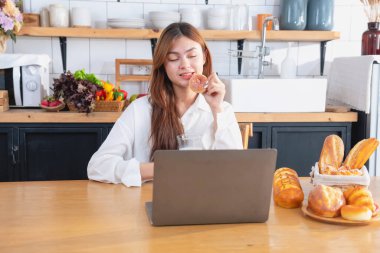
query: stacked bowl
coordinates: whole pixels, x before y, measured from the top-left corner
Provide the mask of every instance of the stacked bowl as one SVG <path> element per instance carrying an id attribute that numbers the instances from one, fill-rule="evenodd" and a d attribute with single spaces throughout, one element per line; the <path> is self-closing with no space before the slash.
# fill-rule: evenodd
<path id="1" fill-rule="evenodd" d="M 195 27 L 198 28 L 201 26 L 202 22 L 202 16 L 201 11 L 197 8 L 185 8 L 180 10 L 181 18 L 181 22 L 185 22 L 191 24 Z"/>
<path id="2" fill-rule="evenodd" d="M 137 29 L 140 28 L 144 28 L 145 24 L 145 23 L 144 19 L 140 18 L 133 18 L 123 19 L 113 18 L 111 19 L 107 19 L 107 25 L 112 28 L 133 28 Z"/>
<path id="3" fill-rule="evenodd" d="M 180 15 L 178 12 L 162 11 L 153 11 L 148 13 L 153 26 L 153 28 L 162 29 L 171 24 L 172 23 L 179 22 L 180 20 Z"/>
<path id="4" fill-rule="evenodd" d="M 230 13 L 228 9 L 224 7 L 215 7 L 217 8 L 212 8 L 208 9 L 207 13 L 208 21 L 208 29 L 219 30 L 227 29 L 229 24 L 229 17 Z"/>

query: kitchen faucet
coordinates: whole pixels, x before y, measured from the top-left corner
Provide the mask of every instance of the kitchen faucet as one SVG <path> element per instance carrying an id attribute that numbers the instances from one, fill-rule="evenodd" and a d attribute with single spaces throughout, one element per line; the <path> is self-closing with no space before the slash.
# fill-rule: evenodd
<path id="1" fill-rule="evenodd" d="M 265 56 L 269 55 L 270 53 L 270 48 L 266 46 L 266 30 L 267 24 L 269 21 L 273 21 L 273 30 L 279 30 L 279 22 L 277 17 L 271 16 L 266 18 L 265 17 L 262 27 L 261 46 L 258 46 L 258 54 L 259 62 L 258 79 L 260 79 L 264 78 L 263 74 L 264 68 L 264 66 L 268 66 L 270 63 L 266 61 L 265 60 Z"/>

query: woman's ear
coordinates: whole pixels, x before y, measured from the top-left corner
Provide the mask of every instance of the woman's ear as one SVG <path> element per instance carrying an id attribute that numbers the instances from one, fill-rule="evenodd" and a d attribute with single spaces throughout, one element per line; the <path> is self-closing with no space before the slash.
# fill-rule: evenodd
<path id="1" fill-rule="evenodd" d="M 205 50 L 203 52 L 203 65 L 205 65 L 207 57 L 208 52 L 209 51 Z"/>

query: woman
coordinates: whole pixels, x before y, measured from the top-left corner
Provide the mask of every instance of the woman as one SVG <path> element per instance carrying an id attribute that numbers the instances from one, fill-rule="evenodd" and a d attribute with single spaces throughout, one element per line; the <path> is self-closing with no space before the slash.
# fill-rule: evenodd
<path id="1" fill-rule="evenodd" d="M 225 87 L 216 74 L 212 72 L 212 66 L 210 53 L 204 40 L 198 31 L 188 23 L 172 23 L 162 33 L 154 52 L 152 75 L 149 90 L 150 95 L 138 99 L 131 103 L 116 122 L 108 137 L 91 159 L 88 166 L 88 175 L 89 179 L 110 183 L 123 183 L 128 186 L 141 186 L 142 182 L 153 179 L 154 163 L 154 151 L 159 150 L 178 149 L 177 136 L 182 134 L 202 136 L 202 149 L 242 149 L 242 141 L 238 125 L 231 105 L 223 101 L 225 93 Z M 208 77 L 208 86 L 206 92 L 201 95 L 192 91 L 189 86 L 189 80 L 194 73 L 202 74 Z"/>

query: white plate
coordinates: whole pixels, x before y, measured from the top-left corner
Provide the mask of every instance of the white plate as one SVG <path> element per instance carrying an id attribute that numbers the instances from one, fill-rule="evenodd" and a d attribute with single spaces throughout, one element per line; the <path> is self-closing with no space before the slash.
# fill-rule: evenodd
<path id="1" fill-rule="evenodd" d="M 138 18 L 131 18 L 125 19 L 117 18 L 113 18 L 111 19 L 107 19 L 107 22 L 140 22 L 144 23 L 145 22 L 144 19 Z"/>
<path id="2" fill-rule="evenodd" d="M 145 25 L 143 24 L 134 24 L 136 25 L 130 24 L 126 24 L 120 23 L 122 24 L 114 23 L 108 23 L 107 25 L 111 28 L 144 28 Z"/>

